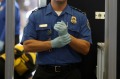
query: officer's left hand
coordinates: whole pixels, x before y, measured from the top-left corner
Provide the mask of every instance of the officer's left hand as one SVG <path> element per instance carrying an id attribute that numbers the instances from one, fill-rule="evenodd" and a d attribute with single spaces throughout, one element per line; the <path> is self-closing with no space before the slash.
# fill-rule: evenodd
<path id="1" fill-rule="evenodd" d="M 65 35 L 59 36 L 52 40 L 51 39 L 51 44 L 52 48 L 59 48 L 63 47 L 71 42 L 71 38 L 69 34 L 67 34 Z"/>
<path id="2" fill-rule="evenodd" d="M 4 44 L 4 42 L 2 41 L 0 41 L 0 51 L 2 51 Z"/>
<path id="3" fill-rule="evenodd" d="M 57 24 L 55 24 L 54 28 L 58 33 L 60 36 L 64 35 L 68 33 L 68 29 L 66 28 L 68 27 L 65 23 L 64 21 L 60 21 L 62 22 L 57 22 Z"/>

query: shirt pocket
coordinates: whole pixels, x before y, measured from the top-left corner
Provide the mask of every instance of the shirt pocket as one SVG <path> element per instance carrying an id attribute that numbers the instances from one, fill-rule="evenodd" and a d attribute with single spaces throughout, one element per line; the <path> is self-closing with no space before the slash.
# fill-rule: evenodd
<path id="1" fill-rule="evenodd" d="M 46 27 L 40 27 L 39 25 L 37 26 L 36 27 L 37 39 L 42 40 L 40 41 L 45 41 L 51 39 L 51 35 L 52 31 L 51 29 L 51 25 L 47 25 Z"/>
<path id="2" fill-rule="evenodd" d="M 73 35 L 75 37 L 79 38 L 80 34 L 80 28 L 77 27 L 79 26 L 70 26 L 72 27 L 68 27 L 68 30 L 69 34 Z"/>

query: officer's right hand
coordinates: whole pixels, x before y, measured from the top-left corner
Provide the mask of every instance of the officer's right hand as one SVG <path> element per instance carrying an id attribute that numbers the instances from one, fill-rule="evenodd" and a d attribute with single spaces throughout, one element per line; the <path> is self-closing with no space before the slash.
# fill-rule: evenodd
<path id="1" fill-rule="evenodd" d="M 54 38 L 56 39 L 51 40 L 51 44 L 52 48 L 59 48 L 64 46 L 70 43 L 71 41 L 70 35 L 68 34 L 64 35 Z"/>
<path id="2" fill-rule="evenodd" d="M 0 51 L 2 51 L 4 44 L 4 42 L 2 41 L 0 41 Z"/>
<path id="3" fill-rule="evenodd" d="M 62 22 L 57 22 L 54 26 L 54 30 L 56 30 L 60 36 L 64 35 L 68 33 L 68 31 L 67 27 L 68 27 L 65 23 L 64 21 L 60 21 Z"/>

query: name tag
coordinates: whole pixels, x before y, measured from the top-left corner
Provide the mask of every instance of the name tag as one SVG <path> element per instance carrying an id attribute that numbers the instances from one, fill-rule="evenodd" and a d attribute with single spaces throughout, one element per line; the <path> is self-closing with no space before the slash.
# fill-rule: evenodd
<path id="1" fill-rule="evenodd" d="M 45 24 L 40 24 L 39 27 L 47 27 L 49 25 Z"/>

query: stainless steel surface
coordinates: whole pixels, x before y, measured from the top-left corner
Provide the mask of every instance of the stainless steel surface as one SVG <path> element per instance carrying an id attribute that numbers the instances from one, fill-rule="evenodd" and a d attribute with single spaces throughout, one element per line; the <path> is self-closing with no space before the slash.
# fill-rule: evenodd
<path id="1" fill-rule="evenodd" d="M 15 15 L 14 11 L 15 13 L 14 0 L 6 0 L 6 38 L 5 36 L 6 40 L 6 45 L 5 46 L 6 48 L 5 53 L 6 51 L 6 55 L 5 70 L 5 79 L 14 79 L 14 67 L 13 69 L 14 65 L 13 67 L 14 63 L 14 52 L 13 54 L 14 50 L 13 47 L 14 49 L 14 44 L 15 32 L 14 34 L 15 30 L 15 22 L 14 24 L 15 20 Z"/>
<path id="2" fill-rule="evenodd" d="M 106 51 L 105 58 L 105 70 L 104 79 L 116 79 L 116 63 L 117 65 L 116 60 L 117 46 L 117 0 L 105 0 L 105 15 L 106 13 L 105 18 L 105 53 Z"/>

